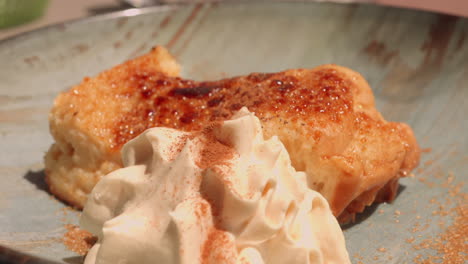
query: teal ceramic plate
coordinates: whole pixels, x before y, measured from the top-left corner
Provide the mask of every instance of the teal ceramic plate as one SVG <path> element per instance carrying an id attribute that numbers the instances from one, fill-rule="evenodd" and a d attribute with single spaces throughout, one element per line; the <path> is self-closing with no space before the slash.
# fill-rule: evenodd
<path id="1" fill-rule="evenodd" d="M 198 79 L 211 79 L 254 72 L 267 72 L 332 63 L 344 65 L 362 73 L 370 83 L 375 93 L 378 108 L 388 120 L 407 122 L 412 126 L 421 145 L 426 150 L 420 166 L 411 177 L 401 181 L 401 192 L 394 203 L 375 206 L 366 211 L 354 225 L 345 227 L 346 242 L 353 263 L 410 263 L 430 257 L 444 257 L 446 253 L 438 252 L 437 238 L 444 239 L 461 222 L 456 210 L 452 210 L 460 199 L 468 189 L 460 184 L 467 180 L 468 162 L 468 103 L 468 20 L 437 14 L 364 5 L 347 5 L 316 3 L 243 3 L 194 5 L 175 7 L 158 7 L 140 10 L 132 10 L 51 27 L 0 42 L 0 244 L 43 257 L 66 263 L 78 263 L 82 259 L 62 245 L 61 239 L 66 231 L 65 224 L 77 224 L 78 212 L 62 209 L 66 206 L 49 195 L 43 180 L 43 156 L 52 142 L 48 129 L 47 115 L 55 96 L 60 92 L 81 81 L 84 76 L 92 76 L 105 69 L 146 52 L 156 44 L 167 46 L 183 66 L 183 76 Z"/>

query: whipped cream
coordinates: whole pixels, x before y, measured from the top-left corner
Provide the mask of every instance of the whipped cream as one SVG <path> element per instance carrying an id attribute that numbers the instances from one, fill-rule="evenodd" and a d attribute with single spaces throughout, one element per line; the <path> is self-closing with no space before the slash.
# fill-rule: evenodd
<path id="1" fill-rule="evenodd" d="M 143 263 L 253 263 L 316 263 L 339 264 L 350 263 L 342 232 L 325 199 L 318 193 L 307 187 L 306 176 L 303 172 L 296 172 L 292 166 L 288 153 L 277 137 L 264 140 L 259 119 L 244 107 L 231 120 L 211 126 L 200 132 L 183 132 L 168 128 L 155 128 L 149 129 L 125 145 L 122 150 L 124 167 L 109 174 L 97 184 L 90 195 L 80 220 L 82 227 L 97 236 L 98 240 L 85 259 L 86 264 Z"/>

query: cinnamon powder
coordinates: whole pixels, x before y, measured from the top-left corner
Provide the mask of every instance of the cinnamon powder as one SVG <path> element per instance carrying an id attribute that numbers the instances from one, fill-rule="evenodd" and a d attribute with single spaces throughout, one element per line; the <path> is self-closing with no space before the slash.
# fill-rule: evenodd
<path id="1" fill-rule="evenodd" d="M 235 154 L 235 152 L 232 148 L 221 143 L 215 136 L 213 130 L 215 126 L 220 124 L 213 124 L 206 129 L 202 131 L 201 140 L 203 144 L 203 148 L 200 152 L 200 158 L 196 162 L 198 167 L 203 169 L 211 167 L 216 164 L 220 164 L 224 162 L 233 158 Z"/>
<path id="2" fill-rule="evenodd" d="M 222 250 L 227 248 L 231 248 L 235 249 L 234 241 L 230 239 L 228 234 L 226 232 L 213 228 L 203 246 L 201 258 L 201 263 L 203 264 L 236 263 L 237 257 L 234 250 Z"/>

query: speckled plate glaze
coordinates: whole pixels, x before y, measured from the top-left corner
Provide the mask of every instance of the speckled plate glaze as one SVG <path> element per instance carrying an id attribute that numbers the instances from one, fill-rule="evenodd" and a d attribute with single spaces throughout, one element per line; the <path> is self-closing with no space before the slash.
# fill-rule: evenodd
<path id="1" fill-rule="evenodd" d="M 42 158 L 52 141 L 49 134 L 47 116 L 55 95 L 80 81 L 85 76 L 92 76 L 105 69 L 146 52 L 154 45 L 166 45 L 183 65 L 183 76 L 198 79 L 211 79 L 254 72 L 272 72 L 290 68 L 311 67 L 325 63 L 340 64 L 361 72 L 370 83 L 374 91 L 379 109 L 388 120 L 407 122 L 412 126 L 422 147 L 427 148 L 420 166 L 411 177 L 401 181 L 400 193 L 395 202 L 372 207 L 359 217 L 354 225 L 344 227 L 347 244 L 353 263 L 413 263 L 416 257 L 444 256 L 433 249 L 415 249 L 427 238 L 439 236 L 455 220 L 456 212 L 441 213 L 439 208 L 451 209 L 460 195 L 454 186 L 467 180 L 468 162 L 468 103 L 468 24 L 468 20 L 437 14 L 365 5 L 348 5 L 316 3 L 238 3 L 161 7 L 139 10 L 131 10 L 51 27 L 0 42 L 0 244 L 39 256 L 66 263 L 80 263 L 82 259 L 64 247 L 60 241 L 66 231 L 64 224 L 77 224 L 78 212 L 63 209 L 65 205 L 54 199 L 46 190 Z M 467 193 L 467 187 L 459 186 L 459 192 Z"/>

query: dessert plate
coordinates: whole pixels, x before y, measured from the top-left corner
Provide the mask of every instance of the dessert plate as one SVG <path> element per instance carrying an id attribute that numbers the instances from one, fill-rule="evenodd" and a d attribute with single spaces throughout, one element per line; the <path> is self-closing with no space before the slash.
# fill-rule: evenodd
<path id="1" fill-rule="evenodd" d="M 368 5 L 346 5 L 326 3 L 240 3 L 152 7 L 147 9 L 134 9 L 50 27 L 0 42 L 0 244 L 24 252 L 63 263 L 80 263 L 83 259 L 62 244 L 67 224 L 77 224 L 79 214 L 50 195 L 44 182 L 43 155 L 52 142 L 48 129 L 47 115 L 54 98 L 58 93 L 103 70 L 148 51 L 153 45 L 165 45 L 175 55 L 183 67 L 183 76 L 198 79 L 213 79 L 254 72 L 271 72 L 290 68 L 311 67 L 326 63 L 336 63 L 361 72 L 373 88 L 378 108 L 388 120 L 406 122 L 411 125 L 424 151 L 421 164 L 409 177 L 402 180 L 399 195 L 394 203 L 369 207 L 352 225 L 344 227 L 348 250 L 353 263 L 410 263 L 444 257 L 454 263 L 462 263 L 466 255 L 456 259 L 464 244 L 463 239 L 452 239 L 457 235 L 466 236 L 466 204 L 468 160 L 468 122 L 466 118 L 468 94 L 468 20 L 444 15 Z M 443 251 L 443 242 L 449 250 Z"/>

